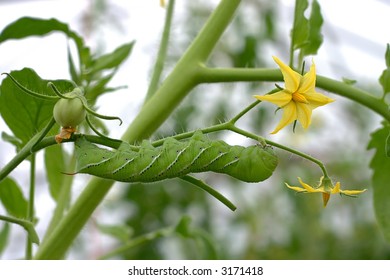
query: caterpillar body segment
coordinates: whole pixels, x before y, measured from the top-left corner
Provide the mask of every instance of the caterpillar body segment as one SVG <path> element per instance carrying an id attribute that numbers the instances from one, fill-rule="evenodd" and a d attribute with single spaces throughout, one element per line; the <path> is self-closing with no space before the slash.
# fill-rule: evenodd
<path id="1" fill-rule="evenodd" d="M 179 141 L 173 138 L 167 138 L 161 146 L 153 147 L 149 141 L 144 140 L 138 151 L 132 150 L 129 144 L 123 142 L 116 151 L 101 148 L 89 142 L 84 138 L 80 138 L 76 142 L 77 173 L 85 173 L 122 182 L 151 182 L 183 176 L 190 173 L 208 172 L 209 171 L 226 174 L 245 182 L 261 182 L 270 177 L 278 164 L 278 160 L 271 147 L 258 145 L 246 147 L 240 146 L 231 146 L 221 140 L 213 141 L 200 132 L 196 132 L 188 141 Z"/>

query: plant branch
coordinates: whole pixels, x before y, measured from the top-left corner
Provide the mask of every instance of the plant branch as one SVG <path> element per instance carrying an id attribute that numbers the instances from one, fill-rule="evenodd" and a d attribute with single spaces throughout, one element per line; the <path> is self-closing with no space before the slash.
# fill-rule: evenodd
<path id="1" fill-rule="evenodd" d="M 17 224 L 23 227 L 27 232 L 29 237 L 28 237 L 33 243 L 38 244 L 39 244 L 39 238 L 34 228 L 34 224 L 29 221 L 12 217 L 0 215 L 0 220 L 11 223 Z"/>
<path id="2" fill-rule="evenodd" d="M 251 82 L 259 81 L 283 81 L 283 77 L 279 69 L 248 68 L 211 68 L 202 66 L 200 73 L 199 80 L 203 83 L 237 82 L 242 81 L 253 81 Z M 383 117 L 390 122 L 390 112 L 387 105 L 379 98 L 375 97 L 363 90 L 349 85 L 345 83 L 318 75 L 317 74 L 316 83 L 316 87 L 320 88 L 350 99 L 367 107 Z"/>
<path id="3" fill-rule="evenodd" d="M 230 209 L 230 210 L 235 211 L 237 208 L 233 203 L 220 193 L 205 183 L 201 180 L 191 176 L 187 175 L 181 177 L 179 178 L 194 185 L 200 188 L 205 191 L 218 200 Z"/>

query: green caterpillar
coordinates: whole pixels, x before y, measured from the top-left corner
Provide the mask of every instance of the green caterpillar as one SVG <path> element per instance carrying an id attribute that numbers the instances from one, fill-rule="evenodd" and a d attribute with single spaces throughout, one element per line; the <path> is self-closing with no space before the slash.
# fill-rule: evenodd
<path id="1" fill-rule="evenodd" d="M 116 152 L 103 149 L 89 142 L 83 137 L 76 141 L 76 147 L 77 173 L 85 173 L 122 182 L 151 182 L 163 180 L 169 178 L 180 177 L 190 173 L 194 173 L 210 171 L 226 174 L 245 182 L 258 182 L 263 181 L 270 177 L 278 164 L 278 160 L 271 147 L 256 145 L 248 147 L 236 146 L 231 146 L 223 141 L 213 141 L 200 132 L 196 132 L 188 141 L 180 141 L 168 137 L 160 147 L 153 147 L 149 141 L 144 140 L 141 145 L 139 151 L 133 151 L 128 143 L 122 143 Z"/>

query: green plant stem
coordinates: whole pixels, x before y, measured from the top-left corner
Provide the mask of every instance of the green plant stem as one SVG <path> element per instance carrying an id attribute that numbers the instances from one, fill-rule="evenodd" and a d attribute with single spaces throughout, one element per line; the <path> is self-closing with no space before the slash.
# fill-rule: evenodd
<path id="1" fill-rule="evenodd" d="M 229 121 L 230 123 L 234 124 L 242 117 L 251 110 L 259 104 L 262 102 L 260 100 L 256 100 L 248 106 L 243 110 L 240 112 Z"/>
<path id="2" fill-rule="evenodd" d="M 203 181 L 188 175 L 186 175 L 179 178 L 194 185 L 200 188 L 205 191 L 218 200 L 230 209 L 230 210 L 235 211 L 237 208 L 234 204 L 220 193 L 205 183 Z"/>
<path id="3" fill-rule="evenodd" d="M 33 223 L 29 221 L 22 219 L 18 219 L 18 218 L 0 215 L 0 220 L 11 223 L 17 224 L 23 227 L 27 232 L 30 239 L 33 243 L 39 244 L 39 238 L 36 232 L 35 231 Z"/>
<path id="4" fill-rule="evenodd" d="M 108 116 L 100 114 L 92 110 L 89 106 L 87 102 L 87 101 L 84 96 L 78 96 L 77 98 L 81 101 L 85 110 L 89 113 L 93 115 L 98 118 L 108 120 L 119 120 L 120 124 L 121 126 L 122 122 L 121 118 L 114 116 Z"/>
<path id="5" fill-rule="evenodd" d="M 149 87 L 146 95 L 145 104 L 156 91 L 160 82 L 161 76 L 164 66 L 164 61 L 165 63 L 167 53 L 170 34 L 172 20 L 173 18 L 173 13 L 175 4 L 175 0 L 170 0 L 168 3 L 163 32 L 157 57 L 153 73 Z"/>
<path id="6" fill-rule="evenodd" d="M 283 81 L 283 77 L 279 69 L 231 68 L 211 68 L 203 66 L 200 71 L 199 80 L 203 83 L 237 82 L 242 81 Z M 383 117 L 388 121 L 390 121 L 390 112 L 387 106 L 382 100 L 371 95 L 365 91 L 342 82 L 321 76 L 317 75 L 316 87 L 317 87 L 334 93 L 352 100 L 365 106 Z"/>
<path id="7" fill-rule="evenodd" d="M 264 139 L 267 144 L 272 146 L 286 151 L 301 157 L 306 159 L 318 165 L 322 171 L 324 176 L 325 177 L 329 177 L 328 173 L 324 164 L 320 160 L 309 155 L 294 149 L 283 145 L 272 141 L 267 139 Z"/>
<path id="8" fill-rule="evenodd" d="M 132 142 L 146 138 L 152 134 L 169 116 L 194 86 L 199 83 L 198 77 L 199 65 L 205 62 L 228 25 L 241 1 L 239 0 L 222 0 L 183 56 L 179 61 L 172 72 L 157 91 L 143 107 L 141 111 L 133 122 L 128 128 L 122 138 L 124 141 Z M 104 198 L 114 182 L 110 180 L 93 178 L 89 183 L 71 208 L 68 213 L 50 236 L 39 248 L 35 258 L 38 259 L 58 259 L 63 258 L 76 237 L 79 233 L 94 211 Z"/>
<path id="9" fill-rule="evenodd" d="M 324 176 L 328 176 L 327 170 L 326 169 L 323 163 L 319 160 L 309 155 L 292 148 L 286 146 L 272 141 L 264 138 L 259 137 L 259 136 L 246 131 L 239 128 L 229 123 L 227 123 L 227 129 L 252 139 L 259 141 L 259 138 L 265 142 L 267 144 L 280 149 L 299 156 L 308 160 L 318 165 L 322 171 L 324 175 Z"/>
<path id="10" fill-rule="evenodd" d="M 33 91 L 26 88 L 22 85 L 14 78 L 9 74 L 7 73 L 3 73 L 1 74 L 5 75 L 10 78 L 19 89 L 33 97 L 45 100 L 49 100 L 53 101 L 54 100 L 58 100 L 59 98 L 58 96 L 54 96 L 37 93 Z"/>
<path id="11" fill-rule="evenodd" d="M 308 160 L 318 165 L 326 178 L 328 175 L 325 165 L 319 160 L 309 155 L 294 149 L 272 141 L 239 128 L 235 124 L 239 119 L 256 106 L 262 102 L 257 100 L 252 103 L 245 108 L 230 120 L 226 122 L 215 125 L 202 129 L 187 132 L 179 134 L 173 136 L 176 140 L 186 139 L 192 136 L 196 131 L 200 131 L 205 134 L 225 130 L 229 130 L 244 136 L 250 138 L 263 144 L 267 144 L 278 148 L 299 156 Z M 161 146 L 165 139 L 161 139 L 154 142 L 153 143 L 154 146 Z M 268 94 L 273 92 L 275 90 L 271 90 Z"/>
<path id="12" fill-rule="evenodd" d="M 109 259 L 113 257 L 117 256 L 128 251 L 137 246 L 144 243 L 154 240 L 158 238 L 164 237 L 172 235 L 175 231 L 175 227 L 167 227 L 140 236 L 133 239 L 128 242 L 124 245 L 100 257 L 99 259 Z"/>
<path id="13" fill-rule="evenodd" d="M 98 187 L 94 189 L 93 194 L 87 189 L 82 192 L 74 204 L 73 204 L 68 212 L 47 238 L 44 237 L 45 242 L 42 243 L 34 257 L 36 259 L 59 259 L 64 257 L 69 247 L 73 242 L 75 238 L 93 212 L 101 202 L 101 198 L 105 196 L 111 188 L 113 181 L 94 177 L 90 182 L 90 184 L 97 184 Z"/>
<path id="14" fill-rule="evenodd" d="M 46 137 L 42 139 L 38 144 L 36 139 L 41 138 L 42 135 L 36 135 L 19 151 L 17 155 L 0 170 L 0 181 L 7 177 L 19 164 L 29 156 L 38 151 L 52 145 L 59 145 L 56 141 L 54 136 Z M 108 138 L 105 138 L 92 135 L 83 135 L 87 140 L 94 143 L 99 144 L 105 145 L 105 146 L 117 149 L 122 141 Z M 73 142 L 80 136 L 76 135 L 70 139 L 64 139 L 61 143 Z M 134 146 L 130 145 L 134 150 L 138 150 L 138 146 Z"/>
<path id="15" fill-rule="evenodd" d="M 319 160 L 309 155 L 292 148 L 286 146 L 272 141 L 247 131 L 239 128 L 235 126 L 235 122 L 251 109 L 252 109 L 260 103 L 260 101 L 255 101 L 248 106 L 229 121 L 202 129 L 187 132 L 179 134 L 173 136 L 176 140 L 186 139 L 192 136 L 196 131 L 200 131 L 205 134 L 224 130 L 228 130 L 249 138 L 250 138 L 263 144 L 267 144 L 280 149 L 291 153 L 297 155 L 310 161 L 318 165 L 323 172 L 324 176 L 328 176 L 328 174 L 325 165 Z M 160 146 L 164 141 L 164 139 L 153 142 L 153 146 Z"/>
<path id="16" fill-rule="evenodd" d="M 262 102 L 259 100 L 257 100 L 245 108 L 230 120 L 229 123 L 235 124 L 237 121 L 251 110 L 259 104 Z M 278 88 L 273 90 L 272 90 L 265 94 L 271 94 L 276 92 L 280 90 Z"/>
<path id="17" fill-rule="evenodd" d="M 30 173 L 30 179 L 29 198 L 27 220 L 33 223 L 34 219 L 34 215 L 35 187 L 35 171 L 36 173 L 35 163 L 36 159 L 35 154 L 31 154 Z M 26 259 L 30 260 L 31 258 L 32 260 L 32 241 L 30 237 L 31 236 L 27 236 L 26 249 Z"/>
<path id="18" fill-rule="evenodd" d="M 41 142 L 41 141 L 49 132 L 56 122 L 54 118 L 55 117 L 52 117 L 44 129 L 39 133 L 38 134 L 35 140 L 34 141 L 36 142 L 32 142 L 31 145 L 30 151 L 32 151 L 37 144 Z M 30 142 L 28 142 L 27 145 L 30 145 Z"/>
<path id="19" fill-rule="evenodd" d="M 202 64 L 204 64 L 221 36 L 233 17 L 236 9 L 241 1 L 239 0 L 222 0 L 207 21 L 204 26 L 172 71 L 158 90 L 143 107 L 140 112 L 121 138 L 125 141 L 132 142 L 149 137 L 170 115 L 185 97 L 199 82 L 199 76 Z"/>

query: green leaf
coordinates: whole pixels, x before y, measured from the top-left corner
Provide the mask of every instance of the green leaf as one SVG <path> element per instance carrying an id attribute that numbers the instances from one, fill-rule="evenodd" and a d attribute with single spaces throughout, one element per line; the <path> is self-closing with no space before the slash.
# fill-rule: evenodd
<path id="1" fill-rule="evenodd" d="M 61 173 L 67 170 L 65 166 L 65 157 L 62 145 L 55 145 L 45 149 L 44 157 L 47 177 L 49 183 L 49 187 L 50 193 L 54 200 L 58 202 L 59 195 L 61 191 L 61 187 L 63 186 L 63 182 L 66 181 L 64 177 L 70 175 L 65 175 Z"/>
<path id="2" fill-rule="evenodd" d="M 382 74 L 379 79 L 379 81 L 382 86 L 384 94 L 386 94 L 390 92 L 390 45 L 388 44 L 387 43 L 387 48 L 385 54 L 385 58 L 386 68 L 382 73 Z"/>
<path id="3" fill-rule="evenodd" d="M 0 256 L 1 254 L 7 246 L 8 244 L 8 239 L 10 231 L 10 227 L 9 223 L 4 223 L 4 225 L 0 231 Z"/>
<path id="4" fill-rule="evenodd" d="M 1 136 L 3 140 L 9 143 L 10 143 L 15 146 L 17 151 L 18 151 L 22 148 L 23 144 L 18 138 L 5 132 L 2 132 Z"/>
<path id="5" fill-rule="evenodd" d="M 96 81 L 92 83 L 91 84 L 86 90 L 86 94 L 90 103 L 94 104 L 96 102 L 97 96 L 98 98 L 101 94 L 106 93 L 110 90 L 106 87 L 108 83 L 116 73 L 116 70 L 113 70 L 112 72 L 107 75 L 103 77 L 101 77 Z"/>
<path id="6" fill-rule="evenodd" d="M 368 146 L 368 149 L 376 149 L 375 153 L 370 163 L 370 167 L 373 171 L 372 180 L 373 189 L 374 207 L 377 220 L 387 240 L 390 241 L 390 171 L 390 158 L 386 156 L 385 147 L 385 142 L 389 132 L 390 126 L 388 123 L 384 123 L 384 127 L 378 130 L 371 135 L 371 140 Z"/>
<path id="7" fill-rule="evenodd" d="M 77 85 L 81 85 L 81 78 L 77 71 L 71 52 L 69 45 L 68 46 L 67 51 L 67 55 L 69 67 L 69 72 L 71 76 L 71 78 Z"/>
<path id="8" fill-rule="evenodd" d="M 385 54 L 385 63 L 387 68 L 390 68 L 390 46 L 388 43 L 387 46 Z"/>
<path id="9" fill-rule="evenodd" d="M 133 234 L 133 230 L 127 225 L 107 225 L 97 224 L 98 227 L 100 231 L 101 232 L 105 234 L 115 238 L 123 242 L 127 242 Z"/>
<path id="10" fill-rule="evenodd" d="M 111 53 L 103 55 L 94 60 L 93 65 L 91 69 L 92 74 L 106 69 L 110 69 L 118 67 L 130 54 L 134 44 L 134 40 L 133 42 L 128 43 L 121 46 L 116 49 Z"/>
<path id="11" fill-rule="evenodd" d="M 309 55 L 316 54 L 321 45 L 323 41 L 323 37 L 321 33 L 321 29 L 323 22 L 323 18 L 321 14 L 321 9 L 319 4 L 317 0 L 314 0 L 312 3 L 310 17 L 308 23 L 308 37 L 306 43 L 302 48 L 300 56 L 303 57 Z"/>
<path id="12" fill-rule="evenodd" d="M 312 54 L 316 54 L 323 41 L 323 37 L 321 33 L 321 29 L 323 22 L 323 18 L 321 14 L 321 9 L 319 4 L 317 0 L 313 0 L 309 19 L 306 18 L 304 14 L 308 6 L 308 0 L 297 0 L 296 3 L 293 28 L 291 32 L 293 50 L 297 50 L 300 49 L 300 57 L 301 59 L 306 56 Z"/>
<path id="13" fill-rule="evenodd" d="M 24 197 L 20 187 L 15 181 L 8 177 L 0 182 L 0 200 L 8 213 L 12 216 L 19 218 L 27 218 L 28 202 Z"/>
<path id="14" fill-rule="evenodd" d="M 90 50 L 84 46 L 84 42 L 81 36 L 80 36 L 75 32 L 71 30 L 67 24 L 61 22 L 56 19 L 41 19 L 29 17 L 23 17 L 6 26 L 0 34 L 0 43 L 13 39 L 22 39 L 31 36 L 44 36 L 56 31 L 61 32 L 68 36 L 69 38 L 73 39 L 77 47 L 81 63 L 85 65 L 89 63 L 90 55 Z"/>
<path id="15" fill-rule="evenodd" d="M 308 1 L 306 0 L 297 0 L 295 5 L 294 21 L 293 28 L 291 32 L 292 41 L 292 45 L 294 50 L 301 48 L 303 45 L 307 43 L 308 36 L 309 32 L 309 23 L 307 19 L 304 15 L 304 13 L 308 7 Z"/>
<path id="16" fill-rule="evenodd" d="M 23 145 L 29 141 L 31 137 L 43 128 L 49 121 L 52 117 L 53 113 L 52 113 L 55 101 L 44 100 L 33 97 L 27 94 L 17 87 L 9 77 L 8 77 L 3 80 L 1 85 L 0 106 L 0 112 L 4 120 L 15 136 L 22 141 Z M 31 68 L 25 68 L 19 71 L 12 71 L 11 74 L 18 82 L 27 88 L 35 92 L 48 95 L 55 95 L 47 87 L 48 80 L 43 80 Z M 52 81 L 61 92 L 70 92 L 75 86 L 73 82 L 65 80 L 56 80 Z"/>
<path id="17" fill-rule="evenodd" d="M 242 49 L 241 49 L 236 53 L 235 53 L 233 57 L 234 61 L 234 66 L 237 67 L 246 67 L 251 68 L 256 67 L 258 59 L 258 55 L 257 52 L 258 48 L 258 44 L 257 40 L 255 36 L 249 36 L 249 35 L 245 37 L 244 45 Z"/>

